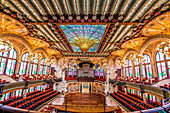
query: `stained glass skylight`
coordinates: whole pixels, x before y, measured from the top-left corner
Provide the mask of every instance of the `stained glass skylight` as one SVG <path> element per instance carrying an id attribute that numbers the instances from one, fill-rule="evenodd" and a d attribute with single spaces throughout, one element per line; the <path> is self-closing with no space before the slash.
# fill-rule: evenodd
<path id="1" fill-rule="evenodd" d="M 106 27 L 106 25 L 60 25 L 60 26 L 68 40 L 72 47 L 75 53 L 76 52 L 82 52 L 83 49 L 86 49 L 86 52 L 97 52 L 98 47 L 105 31 Z"/>

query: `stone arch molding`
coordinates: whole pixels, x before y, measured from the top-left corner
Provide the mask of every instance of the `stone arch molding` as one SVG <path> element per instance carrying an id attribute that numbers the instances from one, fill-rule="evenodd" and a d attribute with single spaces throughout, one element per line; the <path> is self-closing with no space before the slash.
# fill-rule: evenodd
<path id="1" fill-rule="evenodd" d="M 31 46 L 27 40 L 21 36 L 14 34 L 7 33 L 9 34 L 0 34 L 0 39 L 4 40 L 8 40 L 15 39 L 20 40 L 27 49 L 28 49 L 29 53 L 32 53 L 33 51 Z"/>
<path id="2" fill-rule="evenodd" d="M 42 52 L 47 60 L 49 57 L 48 58 L 48 53 L 42 48 L 38 48 L 34 50 L 33 53 Z"/>
<path id="3" fill-rule="evenodd" d="M 127 50 L 123 57 L 123 60 L 126 60 L 127 56 L 131 53 L 134 53 L 138 55 L 140 53 L 138 51 L 133 49 L 128 49 L 130 50 Z"/>
<path id="4" fill-rule="evenodd" d="M 164 34 L 158 34 L 160 35 L 155 35 L 148 38 L 142 45 L 139 51 L 139 54 L 143 54 L 145 50 L 149 45 L 151 43 L 155 41 L 167 41 L 165 40 L 170 41 L 170 35 Z"/>

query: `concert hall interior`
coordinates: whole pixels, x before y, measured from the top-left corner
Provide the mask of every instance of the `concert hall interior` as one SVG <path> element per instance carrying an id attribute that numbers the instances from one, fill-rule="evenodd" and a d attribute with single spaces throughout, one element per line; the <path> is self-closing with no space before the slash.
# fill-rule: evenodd
<path id="1" fill-rule="evenodd" d="M 170 113 L 170 0 L 0 0 L 0 113 L 83 113 L 125 113 L 129 112 L 136 113 Z"/>

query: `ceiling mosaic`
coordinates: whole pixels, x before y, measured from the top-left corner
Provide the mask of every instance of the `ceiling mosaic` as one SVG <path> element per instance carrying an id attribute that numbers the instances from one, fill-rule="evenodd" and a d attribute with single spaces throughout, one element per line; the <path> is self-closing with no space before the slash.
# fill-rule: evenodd
<path id="1" fill-rule="evenodd" d="M 60 26 L 69 42 L 71 45 L 75 53 L 76 52 L 83 52 L 84 47 L 86 50 L 87 48 L 87 52 L 97 52 L 97 50 L 99 46 L 101 40 L 105 31 L 106 27 L 106 25 L 60 25 Z"/>

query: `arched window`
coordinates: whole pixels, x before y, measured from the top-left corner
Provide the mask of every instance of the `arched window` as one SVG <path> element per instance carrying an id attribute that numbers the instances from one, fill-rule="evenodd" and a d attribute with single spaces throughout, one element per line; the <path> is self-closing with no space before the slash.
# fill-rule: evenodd
<path id="1" fill-rule="evenodd" d="M 49 75 L 50 67 L 51 66 L 50 63 L 47 67 L 47 75 Z"/>
<path id="2" fill-rule="evenodd" d="M 72 68 L 70 66 L 69 71 L 69 76 L 72 76 L 73 72 L 72 74 Z"/>
<path id="3" fill-rule="evenodd" d="M 45 76 L 46 72 L 46 68 L 45 59 L 46 58 L 42 59 L 40 65 L 40 69 L 39 74 L 44 74 Z"/>
<path id="4" fill-rule="evenodd" d="M 29 53 L 24 53 L 26 54 L 23 54 L 21 61 L 19 74 L 22 75 L 22 74 L 26 74 L 28 66 L 28 60 L 26 58 L 28 57 Z"/>
<path id="5" fill-rule="evenodd" d="M 0 52 L 0 74 L 3 74 L 10 75 L 14 74 L 16 65 L 17 57 L 17 53 L 15 49 L 14 48 L 12 49 L 8 52 Z"/>
<path id="6" fill-rule="evenodd" d="M 74 63 L 73 76 L 77 76 L 77 63 Z"/>
<path id="7" fill-rule="evenodd" d="M 126 59 L 127 63 L 127 66 L 125 66 L 125 75 L 129 77 L 133 75 L 132 72 L 132 65 L 130 60 L 128 59 Z"/>
<path id="8" fill-rule="evenodd" d="M 143 73 L 143 77 L 150 78 L 154 77 L 153 76 L 152 71 L 151 60 L 149 56 L 148 55 L 144 55 L 144 56 L 146 60 L 143 65 L 142 68 Z"/>
<path id="9" fill-rule="evenodd" d="M 99 76 L 99 71 L 97 63 L 95 65 L 95 76 Z"/>
<path id="10" fill-rule="evenodd" d="M 161 80 L 168 77 L 169 74 L 170 76 L 170 58 L 166 55 L 165 55 L 162 53 L 158 51 L 156 55 L 156 61 L 158 76 L 159 80 Z"/>
<path id="11" fill-rule="evenodd" d="M 135 76 L 138 77 L 139 77 L 140 73 L 140 71 L 139 73 L 140 67 L 138 62 L 138 58 L 136 58 L 134 63 L 135 71 Z"/>
<path id="12" fill-rule="evenodd" d="M 37 73 L 38 61 L 39 60 L 33 60 L 35 61 L 31 62 L 29 70 L 29 74 L 31 74 L 32 76 L 32 74 L 36 75 Z"/>

